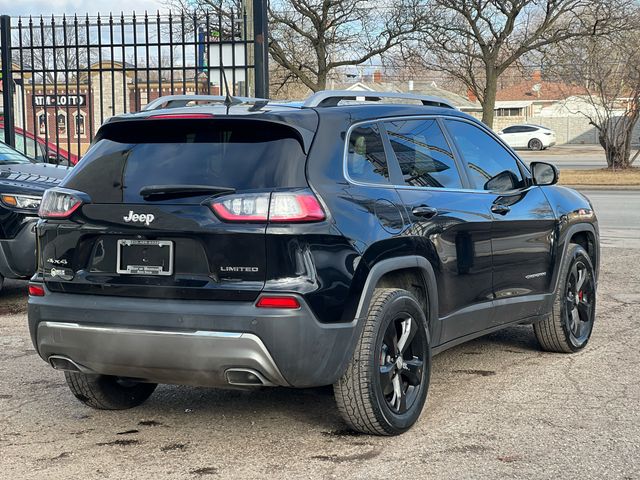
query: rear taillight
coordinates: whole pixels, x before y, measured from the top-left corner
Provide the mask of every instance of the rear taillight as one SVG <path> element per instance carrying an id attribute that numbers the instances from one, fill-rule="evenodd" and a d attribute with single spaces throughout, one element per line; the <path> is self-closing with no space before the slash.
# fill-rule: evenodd
<path id="1" fill-rule="evenodd" d="M 30 296 L 43 296 L 45 295 L 45 291 L 43 286 L 35 284 L 29 284 L 28 288 L 28 292 Z"/>
<path id="2" fill-rule="evenodd" d="M 256 302 L 256 307 L 261 308 L 275 308 L 292 309 L 296 309 L 300 308 L 300 304 L 298 300 L 294 297 L 290 296 L 263 296 Z"/>
<path id="3" fill-rule="evenodd" d="M 211 207 L 220 219 L 230 222 L 270 222 L 279 223 L 312 222 L 324 220 L 325 214 L 318 200 L 312 192 L 279 192 L 259 194 L 246 194 L 228 195 L 215 200 L 211 203 Z"/>
<path id="4" fill-rule="evenodd" d="M 38 213 L 41 218 L 67 218 L 83 204 L 82 200 L 77 196 L 69 192 L 52 189 L 45 191 L 43 196 Z"/>

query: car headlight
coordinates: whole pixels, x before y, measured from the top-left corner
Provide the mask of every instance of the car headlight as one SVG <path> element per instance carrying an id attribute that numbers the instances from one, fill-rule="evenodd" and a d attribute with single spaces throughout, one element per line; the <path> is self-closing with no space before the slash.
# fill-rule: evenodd
<path id="1" fill-rule="evenodd" d="M 40 205 L 41 201 L 41 197 L 35 196 L 24 195 L 4 194 L 0 194 L 0 200 L 2 204 L 10 208 L 22 210 L 30 210 L 37 211 Z"/>

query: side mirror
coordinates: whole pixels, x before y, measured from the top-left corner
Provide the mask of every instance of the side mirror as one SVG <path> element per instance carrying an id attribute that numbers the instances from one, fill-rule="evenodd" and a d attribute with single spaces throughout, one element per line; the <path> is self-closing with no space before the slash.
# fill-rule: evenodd
<path id="1" fill-rule="evenodd" d="M 530 165 L 534 182 L 537 185 L 553 185 L 557 183 L 559 178 L 559 174 L 557 168 L 553 165 L 548 163 L 542 162 L 531 162 Z"/>
<path id="2" fill-rule="evenodd" d="M 503 192 L 512 190 L 516 188 L 518 184 L 519 180 L 515 174 L 508 170 L 506 170 L 499 173 L 487 181 L 484 185 L 484 190 Z"/>

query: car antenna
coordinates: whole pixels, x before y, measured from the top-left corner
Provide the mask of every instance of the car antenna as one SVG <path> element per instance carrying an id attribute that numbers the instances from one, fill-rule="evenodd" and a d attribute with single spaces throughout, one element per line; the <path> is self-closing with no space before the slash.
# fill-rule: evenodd
<path id="1" fill-rule="evenodd" d="M 224 101 L 224 105 L 226 106 L 226 114 L 228 115 L 231 106 L 241 104 L 244 102 L 238 98 L 231 95 L 225 71 L 225 67 L 223 63 L 223 55 L 221 51 L 220 59 L 221 73 L 224 83 L 226 94 Z"/>

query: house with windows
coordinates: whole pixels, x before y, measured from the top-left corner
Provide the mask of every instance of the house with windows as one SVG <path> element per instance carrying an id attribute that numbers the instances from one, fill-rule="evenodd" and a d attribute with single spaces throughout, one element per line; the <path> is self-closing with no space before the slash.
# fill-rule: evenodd
<path id="1" fill-rule="evenodd" d="M 427 95 L 442 98 L 448 101 L 462 111 L 472 114 L 481 116 L 482 109 L 480 105 L 477 101 L 473 101 L 463 96 L 440 87 L 435 81 L 426 82 L 410 80 L 405 82 L 395 81 L 384 81 L 381 72 L 375 72 L 370 81 L 360 81 L 349 84 L 336 85 L 335 87 L 341 89 L 357 91 L 380 91 L 402 93 L 413 93 L 417 95 Z"/>
<path id="2" fill-rule="evenodd" d="M 536 71 L 530 79 L 518 82 L 497 91 L 493 129 L 498 131 L 510 126 L 524 123 L 540 125 L 551 129 L 556 132 L 558 144 L 598 144 L 597 130 L 581 112 L 588 112 L 594 108 L 583 98 L 586 92 L 582 87 L 563 83 L 544 80 L 540 71 Z"/>

